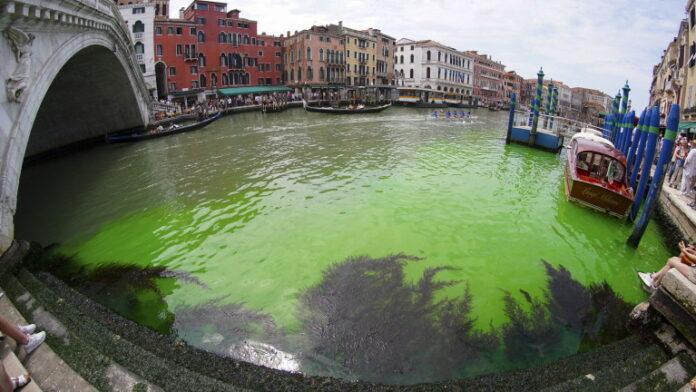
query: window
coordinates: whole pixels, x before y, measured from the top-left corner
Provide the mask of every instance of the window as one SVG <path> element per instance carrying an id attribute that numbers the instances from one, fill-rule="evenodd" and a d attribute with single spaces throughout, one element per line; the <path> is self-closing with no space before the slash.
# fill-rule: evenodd
<path id="1" fill-rule="evenodd" d="M 404 57 L 402 54 L 400 57 L 400 63 L 403 64 L 404 62 Z"/>
<path id="2" fill-rule="evenodd" d="M 132 28 L 133 33 L 142 33 L 145 31 L 145 27 L 143 23 L 139 20 L 135 22 Z"/>
<path id="3" fill-rule="evenodd" d="M 141 42 L 137 42 L 134 46 L 136 54 L 143 54 L 144 52 L 144 46 Z"/>
<path id="4" fill-rule="evenodd" d="M 145 12 L 145 8 L 143 7 L 132 8 L 132 14 L 144 14 Z"/>
<path id="5" fill-rule="evenodd" d="M 410 56 L 410 63 L 414 63 L 414 56 L 412 53 Z"/>
<path id="6" fill-rule="evenodd" d="M 169 91 L 172 92 L 176 91 L 176 83 L 169 83 Z"/>
<path id="7" fill-rule="evenodd" d="M 199 10 L 206 11 L 210 8 L 208 8 L 208 4 L 204 3 L 197 3 L 196 5 L 196 9 Z"/>
<path id="8" fill-rule="evenodd" d="M 167 33 L 168 35 L 172 35 L 174 34 L 174 30 L 173 27 L 168 27 L 167 29 Z"/>
<path id="9" fill-rule="evenodd" d="M 197 17 L 196 19 L 196 23 L 198 24 L 205 25 L 206 23 L 206 19 L 202 17 Z"/>
<path id="10" fill-rule="evenodd" d="M 158 26 L 156 27 L 155 28 L 155 34 L 157 35 L 161 35 L 162 33 L 162 28 Z"/>
<path id="11" fill-rule="evenodd" d="M 409 78 L 413 79 L 414 77 L 414 70 L 412 69 L 410 69 L 409 74 Z"/>
<path id="12" fill-rule="evenodd" d="M 196 66 L 191 66 L 190 69 L 190 74 L 194 75 L 197 74 L 198 71 L 198 67 Z"/>
<path id="13" fill-rule="evenodd" d="M 198 66 L 203 67 L 205 67 L 206 63 L 205 57 L 201 52 L 198 57 Z"/>
<path id="14" fill-rule="evenodd" d="M 198 87 L 199 89 L 199 82 L 197 81 L 192 81 L 191 84 L 191 88 L 197 89 Z"/>
<path id="15" fill-rule="evenodd" d="M 324 81 L 325 76 L 324 75 L 324 68 L 322 67 L 320 67 L 319 75 L 319 79 L 320 81 Z"/>
<path id="16" fill-rule="evenodd" d="M 177 44 L 176 47 L 176 55 L 178 56 L 182 55 L 183 49 L 182 51 L 182 46 L 181 44 Z"/>
<path id="17" fill-rule="evenodd" d="M 690 28 L 692 28 L 693 29 L 696 24 L 696 7 L 692 7 L 689 13 L 690 24 Z"/>
<path id="18" fill-rule="evenodd" d="M 176 30 L 176 34 L 178 35 L 182 35 L 183 31 L 184 30 L 180 27 L 177 27 Z"/>
<path id="19" fill-rule="evenodd" d="M 163 46 L 161 45 L 157 45 L 156 48 L 156 55 L 161 56 L 163 55 Z"/>
<path id="20" fill-rule="evenodd" d="M 430 67 L 427 67 L 426 70 L 426 78 L 429 79 L 431 74 L 431 71 Z"/>
<path id="21" fill-rule="evenodd" d="M 199 42 L 205 42 L 205 36 L 204 32 L 200 31 L 197 34 L 198 43 Z"/>
<path id="22" fill-rule="evenodd" d="M 306 59 L 309 61 L 313 60 L 312 59 L 311 52 L 311 48 L 307 48 L 307 55 Z"/>
<path id="23" fill-rule="evenodd" d="M 140 64 L 140 66 L 142 73 L 146 73 L 146 68 L 145 64 Z"/>
<path id="24" fill-rule="evenodd" d="M 196 29 L 195 27 L 191 27 L 190 30 L 190 35 L 196 35 Z"/>
<path id="25" fill-rule="evenodd" d="M 221 43 L 226 43 L 227 41 L 227 35 L 224 33 L 220 33 L 218 38 L 218 42 Z"/>
<path id="26" fill-rule="evenodd" d="M 308 67 L 307 70 L 307 80 L 309 81 L 313 80 L 313 71 L 311 67 Z"/>
<path id="27" fill-rule="evenodd" d="M 220 57 L 220 65 L 226 67 L 228 63 L 227 58 L 228 57 L 224 54 L 223 53 Z"/>
<path id="28" fill-rule="evenodd" d="M 428 49 L 426 56 L 427 61 L 430 61 L 431 59 L 431 53 Z"/>
<path id="29" fill-rule="evenodd" d="M 176 68 L 174 67 L 169 67 L 169 75 L 171 76 L 175 76 L 176 74 Z"/>

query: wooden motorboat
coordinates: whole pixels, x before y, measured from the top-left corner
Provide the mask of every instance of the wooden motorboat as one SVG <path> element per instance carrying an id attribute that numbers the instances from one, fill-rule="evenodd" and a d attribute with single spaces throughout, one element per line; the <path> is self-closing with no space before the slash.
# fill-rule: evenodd
<path id="1" fill-rule="evenodd" d="M 626 216 L 634 199 L 633 190 L 628 186 L 626 172 L 626 157 L 607 140 L 595 135 L 579 133 L 574 136 L 570 143 L 565 171 L 565 190 L 566 196 L 569 200 L 608 214 L 621 218 Z"/>
<path id="2" fill-rule="evenodd" d="M 380 112 L 390 107 L 391 107 L 391 103 L 379 106 L 368 106 L 353 108 L 345 108 L 323 107 L 317 107 L 309 106 L 306 101 L 303 101 L 303 105 L 306 111 L 311 112 L 325 113 L 332 114 L 360 114 L 375 113 Z"/>
<path id="3" fill-rule="evenodd" d="M 222 112 L 216 112 L 216 113 L 200 121 L 185 125 L 172 124 L 167 128 L 159 131 L 155 129 L 151 129 L 143 131 L 128 133 L 107 134 L 105 138 L 107 143 L 116 143 L 133 142 L 152 139 L 197 130 L 211 123 L 221 117 Z"/>

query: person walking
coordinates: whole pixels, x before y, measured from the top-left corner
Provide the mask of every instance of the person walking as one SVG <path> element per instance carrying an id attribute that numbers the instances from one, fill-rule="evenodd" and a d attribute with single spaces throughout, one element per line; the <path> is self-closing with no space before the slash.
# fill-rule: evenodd
<path id="1" fill-rule="evenodd" d="M 669 185 L 673 188 L 676 188 L 676 184 L 681 180 L 681 176 L 685 159 L 688 154 L 689 150 L 688 144 L 686 138 L 680 138 L 678 146 L 675 150 L 674 157 L 675 161 L 674 170 L 670 179 Z"/>
<path id="2" fill-rule="evenodd" d="M 696 148 L 694 148 L 696 143 L 694 141 L 690 142 L 691 147 L 689 152 L 684 162 L 683 169 L 683 175 L 681 183 L 680 190 L 686 197 L 690 196 L 692 192 L 694 181 L 696 178 Z"/>

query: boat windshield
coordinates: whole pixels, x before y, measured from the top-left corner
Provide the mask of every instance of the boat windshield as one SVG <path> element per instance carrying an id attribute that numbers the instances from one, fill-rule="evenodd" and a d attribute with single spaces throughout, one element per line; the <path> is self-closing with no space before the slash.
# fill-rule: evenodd
<path id="1" fill-rule="evenodd" d="M 624 184 L 624 165 L 615 159 L 606 155 L 589 151 L 579 153 L 576 160 L 576 169 L 578 176 L 587 181 L 589 179 L 611 186 L 613 185 L 619 187 Z"/>

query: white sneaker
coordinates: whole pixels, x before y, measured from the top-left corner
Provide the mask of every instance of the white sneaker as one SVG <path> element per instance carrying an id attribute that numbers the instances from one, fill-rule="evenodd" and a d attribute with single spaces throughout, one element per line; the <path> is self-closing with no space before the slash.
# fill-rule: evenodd
<path id="1" fill-rule="evenodd" d="M 27 335 L 29 335 L 33 334 L 36 329 L 36 325 L 34 324 L 31 324 L 22 326 L 19 325 L 17 326 L 19 330 L 23 333 Z"/>
<path id="2" fill-rule="evenodd" d="M 32 352 L 43 343 L 46 337 L 46 335 L 45 331 L 41 331 L 43 332 L 36 333 L 29 336 L 29 340 L 25 346 L 25 350 L 27 354 L 31 353 Z"/>
<path id="3" fill-rule="evenodd" d="M 653 279 L 649 273 L 638 272 L 638 275 L 641 280 L 646 288 L 652 292 L 653 291 L 657 289 L 654 283 Z"/>

